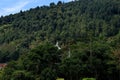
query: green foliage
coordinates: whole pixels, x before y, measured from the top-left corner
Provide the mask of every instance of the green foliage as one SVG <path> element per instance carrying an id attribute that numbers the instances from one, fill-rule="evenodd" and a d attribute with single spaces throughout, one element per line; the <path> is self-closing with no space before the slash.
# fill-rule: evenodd
<path id="1" fill-rule="evenodd" d="M 10 79 L 15 80 L 34 80 L 38 79 L 43 80 L 55 80 L 57 76 L 58 63 L 59 65 L 60 61 L 60 56 L 59 58 L 60 53 L 62 52 L 55 47 L 50 44 L 46 43 L 45 45 L 42 45 L 36 48 L 31 50 L 31 51 L 24 55 L 19 58 L 19 60 L 10 62 L 4 70 L 2 74 L 1 73 L 2 77 L 1 80 L 12 80 Z"/>
<path id="2" fill-rule="evenodd" d="M 32 77 L 34 76 L 29 73 L 24 71 L 16 71 L 12 74 L 12 78 L 10 79 L 15 80 L 36 80 Z"/>
<path id="3" fill-rule="evenodd" d="M 41 75 L 40 79 L 43 80 L 56 80 L 57 76 L 56 72 L 49 68 L 45 68 L 41 73 Z"/>
<path id="4" fill-rule="evenodd" d="M 92 77 L 98 80 L 120 80 L 119 74 L 120 68 L 119 59 L 120 25 L 120 0 L 77 0 L 72 2 L 66 3 L 62 3 L 60 0 L 57 4 L 53 3 L 48 6 L 37 7 L 33 9 L 26 11 L 20 11 L 20 13 L 3 17 L 3 15 L 0 19 L 0 63 L 9 62 L 7 66 L 0 74 L 0 80 L 54 80 L 58 77 L 62 77 L 66 80 L 80 80 L 86 77 Z M 60 44 L 61 50 L 59 50 L 53 46 L 58 40 Z M 47 42 L 52 44 L 45 43 Z M 17 61 L 10 61 L 15 60 Z"/>
<path id="5" fill-rule="evenodd" d="M 97 37 L 98 40 L 101 36 L 104 38 L 109 38 L 113 36 L 116 36 L 119 32 L 119 27 L 120 17 L 119 12 L 120 14 L 119 7 L 119 1 L 117 0 L 102 0 L 104 1 L 98 0 L 89 0 L 83 1 L 85 0 L 79 0 L 81 1 L 76 1 L 67 3 L 63 3 L 60 1 L 59 0 L 58 4 L 52 3 L 48 6 L 37 7 L 33 9 L 31 9 L 27 11 L 20 11 L 20 13 L 3 17 L 0 18 L 0 50 L 1 50 L 5 49 L 5 51 L 7 51 L 3 44 L 5 44 L 11 46 L 9 47 L 14 46 L 14 48 L 13 52 L 10 51 L 8 51 L 13 59 L 14 60 L 16 60 L 17 59 L 19 55 L 12 55 L 15 53 L 17 54 L 20 53 L 24 53 L 32 47 L 30 46 L 38 46 L 36 45 L 44 41 L 48 41 L 54 43 L 58 40 L 63 44 L 67 44 L 70 41 L 75 41 L 88 42 L 89 35 L 90 31 L 92 32 L 91 36 L 96 37 Z M 6 61 L 5 62 L 11 60 L 10 58 L 9 60 L 4 60 Z M 16 56 L 16 58 L 15 59 L 12 57 Z M 14 45 L 12 44 L 10 43 L 14 43 Z M 17 49 L 18 52 L 16 52 Z M 4 62 L 4 61 L 0 61 L 3 62 Z"/>
<path id="6" fill-rule="evenodd" d="M 58 78 L 55 80 L 64 80 L 64 78 Z"/>
<path id="7" fill-rule="evenodd" d="M 84 48 L 81 49 L 83 50 L 77 49 L 74 45 L 73 50 L 70 57 L 66 56 L 63 58 L 59 56 L 62 55 L 61 50 L 59 50 L 55 47 L 50 44 L 46 43 L 48 44 L 40 45 L 40 46 L 33 49 L 29 52 L 26 54 L 22 55 L 19 59 L 20 60 L 10 62 L 1 74 L 1 75 L 5 77 L 2 77 L 1 80 L 7 79 L 7 80 L 11 79 L 16 80 L 25 80 L 27 79 L 32 80 L 36 79 L 41 80 L 54 80 L 58 78 L 56 77 L 62 77 L 66 79 L 64 80 L 74 80 L 72 79 L 78 80 L 82 79 L 85 77 L 94 77 L 99 80 L 107 80 L 105 79 L 111 80 L 113 79 L 118 80 L 118 71 L 119 69 L 116 62 L 116 59 L 112 53 L 110 48 L 109 44 L 108 44 L 101 42 L 95 42 L 97 41 L 93 42 L 92 48 L 88 48 L 89 45 L 85 46 L 84 44 Z M 82 45 L 83 44 L 79 45 L 82 46 Z M 75 47 L 76 49 L 74 50 Z M 113 75 L 115 76 L 110 76 Z M 92 57 L 91 55 L 92 53 Z M 115 74 L 117 75 L 114 75 Z M 23 78 L 20 78 L 21 77 Z"/>
<path id="8" fill-rule="evenodd" d="M 85 78 L 82 80 L 97 80 L 94 78 Z"/>

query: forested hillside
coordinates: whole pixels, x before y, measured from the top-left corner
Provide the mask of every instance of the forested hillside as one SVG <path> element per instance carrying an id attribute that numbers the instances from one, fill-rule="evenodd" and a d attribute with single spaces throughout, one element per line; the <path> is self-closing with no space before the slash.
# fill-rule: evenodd
<path id="1" fill-rule="evenodd" d="M 9 62 L 7 67 L 0 73 L 1 77 L 1 80 L 54 80 L 58 77 L 62 77 L 66 80 L 81 80 L 86 77 L 92 77 L 98 80 L 118 80 L 120 79 L 119 75 L 120 71 L 120 0 L 80 0 L 71 2 L 67 3 L 64 3 L 60 1 L 56 4 L 52 3 L 48 6 L 43 6 L 34 8 L 27 11 L 21 11 L 18 13 L 3 17 L 2 15 L 0 18 L 0 62 L 2 63 Z M 55 47 L 56 42 L 59 42 L 60 50 Z"/>

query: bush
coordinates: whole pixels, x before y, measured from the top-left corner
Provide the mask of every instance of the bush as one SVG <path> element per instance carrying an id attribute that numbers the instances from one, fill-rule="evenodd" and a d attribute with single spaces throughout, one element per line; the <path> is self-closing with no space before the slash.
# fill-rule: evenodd
<path id="1" fill-rule="evenodd" d="M 97 80 L 94 78 L 84 78 L 81 80 Z"/>

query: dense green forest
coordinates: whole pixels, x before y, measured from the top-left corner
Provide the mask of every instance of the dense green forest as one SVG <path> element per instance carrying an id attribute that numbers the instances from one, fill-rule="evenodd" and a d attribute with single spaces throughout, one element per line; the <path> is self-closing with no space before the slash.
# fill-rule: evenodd
<path id="1" fill-rule="evenodd" d="M 120 21 L 120 0 L 78 0 L 66 3 L 60 1 L 56 4 L 51 2 L 49 6 L 44 6 L 33 8 L 27 11 L 21 11 L 16 14 L 11 14 L 7 16 L 1 16 L 0 19 L 0 63 L 8 63 L 6 68 L 0 72 L 0 80 L 55 80 L 59 77 L 63 78 L 66 80 L 81 80 L 84 78 L 94 78 L 97 80 L 119 80 L 120 78 Z M 59 42 L 60 50 L 55 47 L 56 42 Z"/>

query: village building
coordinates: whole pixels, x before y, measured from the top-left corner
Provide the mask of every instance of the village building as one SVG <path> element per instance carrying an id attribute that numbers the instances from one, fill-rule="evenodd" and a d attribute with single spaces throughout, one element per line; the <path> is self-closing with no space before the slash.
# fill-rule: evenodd
<path id="1" fill-rule="evenodd" d="M 0 63 L 0 70 L 4 69 L 7 65 L 6 63 Z"/>

